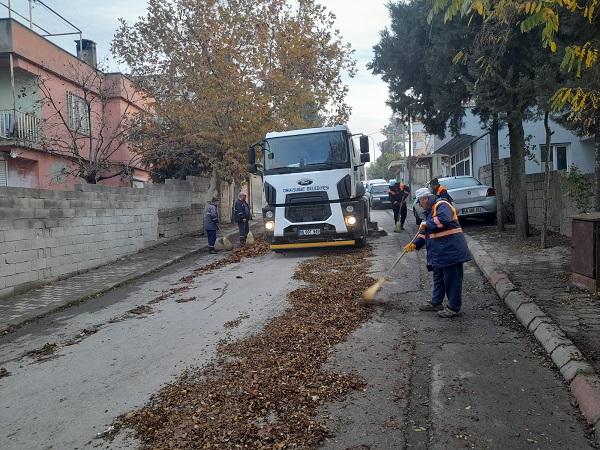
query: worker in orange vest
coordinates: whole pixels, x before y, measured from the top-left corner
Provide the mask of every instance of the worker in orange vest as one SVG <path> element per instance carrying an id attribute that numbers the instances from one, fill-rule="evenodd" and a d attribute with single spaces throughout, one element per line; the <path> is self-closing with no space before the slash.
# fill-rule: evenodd
<path id="1" fill-rule="evenodd" d="M 453 199 L 448 192 L 446 187 L 442 186 L 439 182 L 437 178 L 433 178 L 429 183 L 430 186 L 432 190 L 433 194 L 440 198 L 444 199 L 451 203 L 453 203 Z"/>

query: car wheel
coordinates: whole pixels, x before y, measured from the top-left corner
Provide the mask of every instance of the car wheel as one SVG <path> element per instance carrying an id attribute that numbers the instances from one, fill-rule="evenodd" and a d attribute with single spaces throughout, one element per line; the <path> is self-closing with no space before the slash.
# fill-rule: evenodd
<path id="1" fill-rule="evenodd" d="M 497 220 L 496 214 L 491 214 L 484 217 L 484 220 L 486 224 L 495 224 Z"/>

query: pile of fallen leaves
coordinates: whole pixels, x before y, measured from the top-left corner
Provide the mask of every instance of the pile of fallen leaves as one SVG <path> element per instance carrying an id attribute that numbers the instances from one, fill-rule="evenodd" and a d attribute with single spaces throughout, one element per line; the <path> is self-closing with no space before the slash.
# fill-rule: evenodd
<path id="1" fill-rule="evenodd" d="M 361 291 L 375 281 L 364 273 L 370 264 L 366 258 L 370 253 L 369 249 L 341 249 L 301 263 L 294 276 L 307 284 L 291 293 L 289 299 L 292 306 L 284 314 L 269 321 L 260 333 L 240 341 L 222 344 L 219 350 L 219 362 L 204 368 L 186 371 L 174 384 L 166 386 L 141 409 L 120 417 L 114 429 L 134 428 L 143 449 L 203 449 L 207 448 L 236 449 L 252 449 L 317 448 L 328 434 L 327 428 L 316 420 L 317 409 L 320 405 L 344 395 L 350 391 L 363 389 L 367 383 L 358 375 L 322 370 L 323 365 L 328 359 L 331 348 L 342 341 L 370 317 L 370 311 L 359 302 Z"/>

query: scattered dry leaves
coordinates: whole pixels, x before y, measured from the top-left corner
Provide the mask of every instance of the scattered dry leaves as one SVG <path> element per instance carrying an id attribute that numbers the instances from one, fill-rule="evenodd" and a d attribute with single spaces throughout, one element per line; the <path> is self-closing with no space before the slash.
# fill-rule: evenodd
<path id="1" fill-rule="evenodd" d="M 240 449 L 316 449 L 329 434 L 327 428 L 316 420 L 317 408 L 324 403 L 366 386 L 365 380 L 358 375 L 324 370 L 323 365 L 328 359 L 331 348 L 342 341 L 370 317 L 371 312 L 358 301 L 365 287 L 375 281 L 366 275 L 370 248 L 362 249 L 341 249 L 326 253 L 322 257 L 302 262 L 294 277 L 308 284 L 288 296 L 292 306 L 284 314 L 269 321 L 262 331 L 240 341 L 222 344 L 219 349 L 220 362 L 203 368 L 185 371 L 176 383 L 166 386 L 141 409 L 121 416 L 115 424 L 115 433 L 121 428 L 135 429 L 143 449 L 203 449 L 207 448 Z M 246 247 L 227 257 L 249 257 L 267 252 L 266 242 L 257 246 Z M 191 278 L 227 263 L 222 260 L 194 271 Z"/>

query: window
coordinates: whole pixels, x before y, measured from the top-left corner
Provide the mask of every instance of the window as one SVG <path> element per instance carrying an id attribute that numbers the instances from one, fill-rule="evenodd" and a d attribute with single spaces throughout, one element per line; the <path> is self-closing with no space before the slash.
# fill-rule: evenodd
<path id="1" fill-rule="evenodd" d="M 71 92 L 67 93 L 68 114 L 69 128 L 74 131 L 83 134 L 90 135 L 89 105 L 89 103 L 82 98 Z"/>
<path id="2" fill-rule="evenodd" d="M 3 156 L 0 156 L 0 186 L 8 186 L 7 163 Z"/>
<path id="3" fill-rule="evenodd" d="M 552 144 L 549 154 L 550 166 L 550 170 L 568 170 L 570 163 L 570 154 L 568 144 Z M 541 157 L 542 164 L 541 165 L 541 171 L 543 172 L 546 159 L 546 145 L 540 145 Z"/>
<path id="4" fill-rule="evenodd" d="M 452 176 L 471 175 L 471 151 L 469 147 L 455 154 L 455 155 L 450 158 L 451 166 L 451 172 Z"/>

